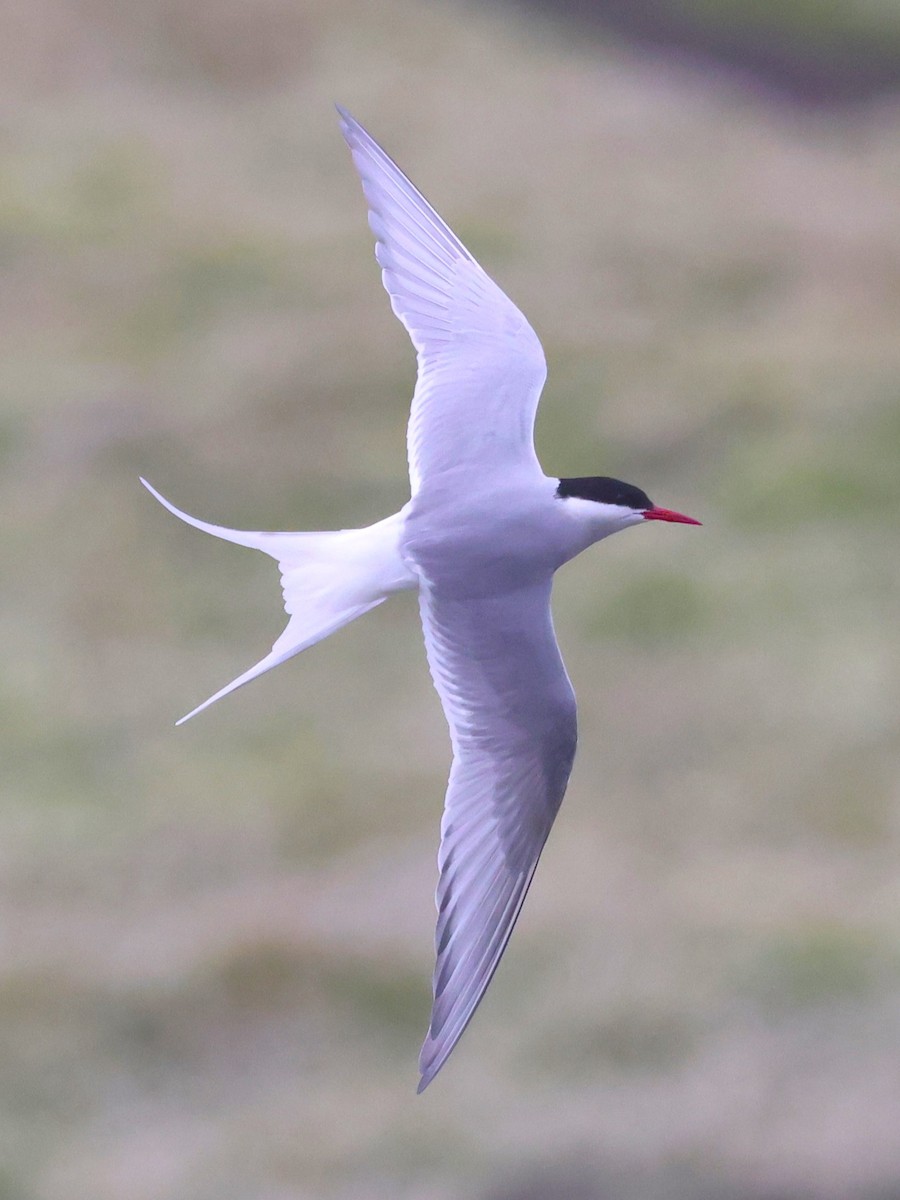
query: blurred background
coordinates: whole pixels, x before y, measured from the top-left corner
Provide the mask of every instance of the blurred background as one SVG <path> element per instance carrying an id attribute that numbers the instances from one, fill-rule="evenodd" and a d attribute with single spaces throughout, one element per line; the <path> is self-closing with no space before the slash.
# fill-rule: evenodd
<path id="1" fill-rule="evenodd" d="M 0 255 L 0 481 L 2 485 L 0 912 L 0 1200 L 450 1200 L 893 1200 L 900 1195 L 900 553 L 900 7 L 892 0 L 740 4 L 718 0 L 538 6 L 403 0 L 6 0 L 0 13 Z M 274 564 L 181 526 L 138 486 L 140 472 L 187 511 L 233 527 L 311 529 L 369 524 L 406 500 L 404 432 L 415 359 L 380 287 L 360 191 L 330 105 L 346 103 L 401 163 L 535 325 L 551 369 L 536 440 L 549 474 L 614 473 L 705 522 L 702 531 L 660 526 L 613 540 L 560 573 L 554 611 L 580 704 L 582 744 L 570 790 L 509 953 L 474 1024 L 438 1081 L 417 1100 L 415 1061 L 429 1010 L 436 841 L 450 746 L 424 662 L 414 597 L 404 595 L 177 731 L 174 720 L 264 654 L 283 625 Z"/>

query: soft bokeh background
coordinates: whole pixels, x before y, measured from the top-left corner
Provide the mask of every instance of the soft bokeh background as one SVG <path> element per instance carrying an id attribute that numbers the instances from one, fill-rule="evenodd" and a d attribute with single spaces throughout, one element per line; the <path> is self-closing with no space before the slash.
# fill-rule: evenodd
<path id="1" fill-rule="evenodd" d="M 627 40 L 624 35 L 497 5 L 340 0 L 5 0 L 0 31 L 2 594 L 0 877 L 0 1198 L 7 1200 L 298 1200 L 309 1197 L 516 1200 L 890 1199 L 900 1195 L 900 647 L 900 101 L 888 88 L 840 106 Z M 510 952 L 474 1025 L 437 1083 L 415 1099 L 415 1059 L 428 1014 L 436 837 L 449 745 L 425 666 L 413 598 L 405 595 L 176 732 L 173 720 L 263 654 L 282 626 L 276 575 L 269 561 L 179 526 L 136 483 L 141 472 L 188 511 L 232 526 L 309 529 L 370 523 L 405 501 L 404 426 L 415 364 L 379 284 L 360 192 L 330 106 L 337 98 L 354 110 L 402 163 L 528 315 L 544 340 L 551 372 L 537 442 L 549 473 L 616 473 L 705 522 L 702 530 L 658 526 L 614 540 L 567 568 L 557 583 L 556 622 L 581 704 L 582 747 L 568 797 Z M 753 9 L 796 14 L 768 32 L 820 60 L 862 43 L 880 63 L 900 39 L 896 4 L 807 2 Z M 693 4 L 693 21 L 750 38 L 740 5 Z"/>

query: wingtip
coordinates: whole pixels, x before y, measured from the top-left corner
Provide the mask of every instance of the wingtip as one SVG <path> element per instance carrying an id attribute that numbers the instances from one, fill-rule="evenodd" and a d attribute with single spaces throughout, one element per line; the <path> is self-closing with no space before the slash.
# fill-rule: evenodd
<path id="1" fill-rule="evenodd" d="M 433 1061 L 425 1065 L 420 1061 L 419 1067 L 420 1077 L 416 1090 L 417 1095 L 421 1095 L 426 1089 L 431 1084 L 443 1065 L 443 1061 Z"/>
<path id="2" fill-rule="evenodd" d="M 380 154 L 385 154 L 364 127 L 347 108 L 335 102 L 335 108 L 339 117 L 339 125 L 342 136 L 353 154 L 371 143 Z"/>
<path id="3" fill-rule="evenodd" d="M 339 103 L 335 101 L 334 106 L 339 118 L 339 123 L 341 130 L 345 137 L 354 130 L 359 127 L 359 124 L 347 108 Z"/>
<path id="4" fill-rule="evenodd" d="M 454 1045 L 438 1050 L 429 1030 L 429 1034 L 424 1043 L 420 1052 L 418 1064 L 420 1078 L 417 1088 L 417 1094 L 421 1094 L 431 1084 L 446 1062 Z"/>

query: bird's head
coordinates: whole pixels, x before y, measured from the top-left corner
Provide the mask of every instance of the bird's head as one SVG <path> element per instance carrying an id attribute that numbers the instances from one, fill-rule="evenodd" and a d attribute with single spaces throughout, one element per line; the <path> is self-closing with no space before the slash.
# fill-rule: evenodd
<path id="1" fill-rule="evenodd" d="M 601 536 L 650 520 L 698 525 L 702 522 L 675 511 L 655 506 L 641 489 L 617 479 L 606 477 L 578 477 L 574 478 L 560 478 L 556 496 L 568 503 L 578 503 L 581 514 L 597 526 Z"/>

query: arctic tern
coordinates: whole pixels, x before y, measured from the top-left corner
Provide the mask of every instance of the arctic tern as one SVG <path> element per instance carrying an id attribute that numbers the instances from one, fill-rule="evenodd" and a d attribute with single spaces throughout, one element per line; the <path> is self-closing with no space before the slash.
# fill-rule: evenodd
<path id="1" fill-rule="evenodd" d="M 524 316 L 491 279 L 395 163 L 349 113 L 338 106 L 341 128 L 361 180 L 385 289 L 417 352 L 418 371 L 407 435 L 411 498 L 399 512 L 365 528 L 326 532 L 245 532 L 208 524 L 179 510 L 143 480 L 148 490 L 176 517 L 214 536 L 263 551 L 278 561 L 288 622 L 267 656 L 181 719 L 187 720 L 220 698 L 316 643 L 402 589 L 417 589 L 429 668 L 448 723 L 453 754 L 441 827 L 433 1004 L 428 1033 L 419 1058 L 421 1092 L 449 1057 L 489 985 L 514 927 L 569 779 L 576 748 L 576 701 L 554 634 L 549 603 L 554 571 L 592 544 L 620 530 L 650 521 L 701 524 L 690 517 L 654 505 L 641 489 L 608 477 L 555 478 L 543 474 L 533 446 L 533 423 L 547 368 L 541 344 Z"/>

